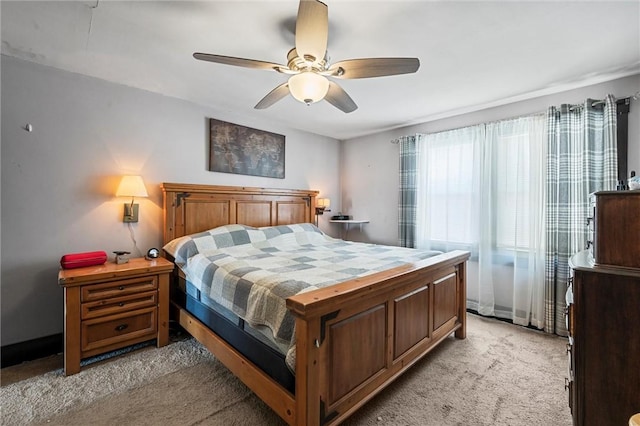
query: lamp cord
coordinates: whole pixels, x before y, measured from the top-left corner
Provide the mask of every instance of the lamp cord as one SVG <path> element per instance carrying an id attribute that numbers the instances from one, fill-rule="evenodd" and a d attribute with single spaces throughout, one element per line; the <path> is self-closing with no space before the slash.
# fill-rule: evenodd
<path id="1" fill-rule="evenodd" d="M 132 225 L 130 224 L 132 223 L 128 223 L 128 227 L 130 232 L 131 240 L 132 240 L 134 249 L 140 257 L 142 257 L 142 253 L 138 247 L 137 248 L 137 243 Z"/>

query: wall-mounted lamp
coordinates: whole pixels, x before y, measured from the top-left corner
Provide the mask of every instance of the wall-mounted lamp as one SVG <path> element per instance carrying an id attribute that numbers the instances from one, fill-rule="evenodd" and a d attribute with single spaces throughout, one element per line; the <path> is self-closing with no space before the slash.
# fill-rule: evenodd
<path id="1" fill-rule="evenodd" d="M 330 199 L 328 198 L 318 198 L 316 201 L 315 213 L 316 215 L 316 226 L 318 226 L 318 216 L 323 214 L 325 211 L 329 212 L 330 203 Z"/>
<path id="2" fill-rule="evenodd" d="M 116 196 L 121 196 L 132 197 L 131 202 L 124 205 L 124 210 L 123 223 L 131 223 L 138 222 L 138 204 L 134 204 L 134 197 L 149 197 L 145 186 L 141 176 L 131 175 L 124 175 L 116 192 Z"/>

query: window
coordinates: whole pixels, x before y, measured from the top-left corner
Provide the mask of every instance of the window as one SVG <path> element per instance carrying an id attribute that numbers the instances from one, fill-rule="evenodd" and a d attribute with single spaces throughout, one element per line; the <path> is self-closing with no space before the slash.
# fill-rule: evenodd
<path id="1" fill-rule="evenodd" d="M 542 209 L 543 169 L 541 151 L 544 144 L 544 116 L 540 115 L 490 123 L 428 135 L 419 135 L 417 142 L 418 159 L 417 174 L 417 247 L 442 250 L 463 249 L 470 250 L 475 258 L 478 254 L 481 246 L 490 249 L 494 258 L 499 258 L 504 251 L 512 252 L 530 249 L 539 225 L 538 215 Z"/>
<path id="2" fill-rule="evenodd" d="M 495 157 L 493 163 L 492 183 L 495 190 L 494 200 L 495 204 L 495 249 L 528 249 L 530 245 L 530 200 L 528 196 L 530 183 L 529 140 L 528 135 L 520 133 L 500 136 L 495 139 L 496 148 Z"/>
<path id="3" fill-rule="evenodd" d="M 418 211 L 427 208 L 426 224 L 429 230 L 430 239 L 441 244 L 447 242 L 465 245 L 472 245 L 476 238 L 471 227 L 472 220 L 470 214 L 474 204 L 472 187 L 473 179 L 473 144 L 471 139 L 439 138 L 431 142 L 427 149 L 419 148 L 419 164 L 424 166 L 424 174 L 421 187 L 426 191 L 425 197 L 419 197 Z M 428 209 L 426 205 L 436 207 Z"/>

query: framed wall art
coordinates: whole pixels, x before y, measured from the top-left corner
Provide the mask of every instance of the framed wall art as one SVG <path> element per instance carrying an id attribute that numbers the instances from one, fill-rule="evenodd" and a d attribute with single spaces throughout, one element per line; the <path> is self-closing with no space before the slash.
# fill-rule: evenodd
<path id="1" fill-rule="evenodd" d="M 210 119 L 210 148 L 209 171 L 247 175 L 284 179 L 285 174 L 285 136 L 214 119 Z"/>

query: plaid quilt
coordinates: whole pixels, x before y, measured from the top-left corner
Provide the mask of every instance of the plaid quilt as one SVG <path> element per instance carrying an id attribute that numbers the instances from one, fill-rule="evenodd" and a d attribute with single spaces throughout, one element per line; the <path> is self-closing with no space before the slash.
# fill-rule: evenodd
<path id="1" fill-rule="evenodd" d="M 253 326 L 266 326 L 272 331 L 274 341 L 288 347 L 287 362 L 292 369 L 295 363 L 294 318 L 287 309 L 285 299 L 296 294 L 324 287 L 436 255 L 441 252 L 426 251 L 390 246 L 350 242 L 329 237 L 312 224 L 296 224 L 282 226 L 255 228 L 242 225 L 229 225 L 174 240 L 164 247 L 167 252 L 172 254 L 190 282 L 204 295 L 230 310 Z"/>

